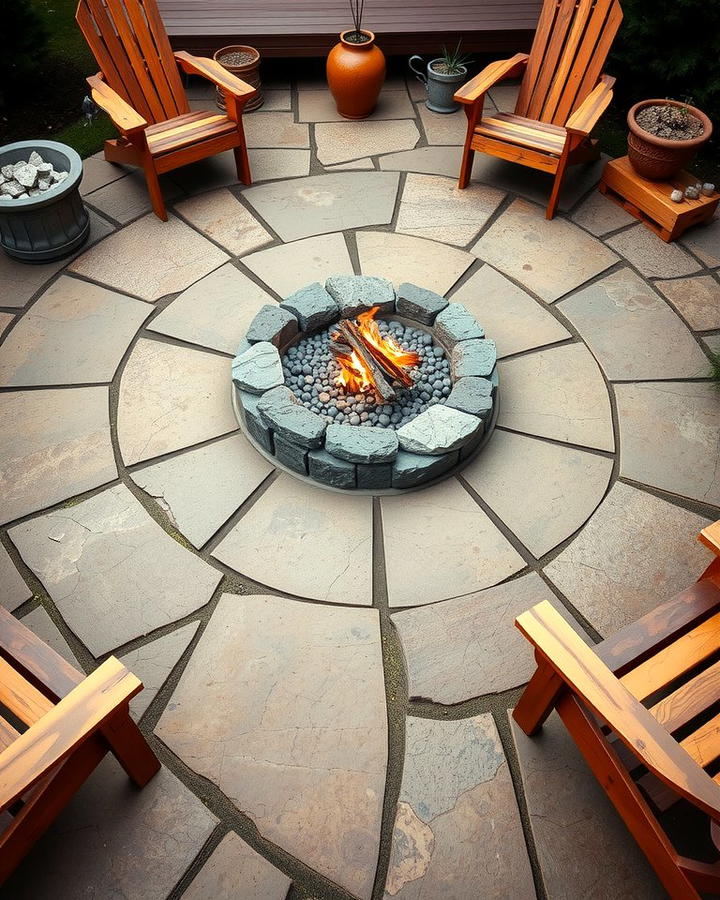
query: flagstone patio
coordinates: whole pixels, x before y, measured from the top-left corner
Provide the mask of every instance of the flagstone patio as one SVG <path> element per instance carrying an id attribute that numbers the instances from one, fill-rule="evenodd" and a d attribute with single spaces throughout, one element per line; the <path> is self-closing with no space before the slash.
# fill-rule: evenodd
<path id="1" fill-rule="evenodd" d="M 88 671 L 112 651 L 146 683 L 132 710 L 163 763 L 162 773 L 138 793 L 112 759 L 106 760 L 4 889 L 10 898 L 325 900 L 662 897 L 656 879 L 555 718 L 530 741 L 507 718 L 532 670 L 532 653 L 512 624 L 517 613 L 548 598 L 589 643 L 613 632 L 695 580 L 709 559 L 694 535 L 720 512 L 720 399 L 709 379 L 708 348 L 720 342 L 720 219 L 667 246 L 594 190 L 599 164 L 571 172 L 556 220 L 544 219 L 545 175 L 478 157 L 473 185 L 465 194 L 454 189 L 465 118 L 432 114 L 421 105 L 417 84 L 394 78 L 373 120 L 340 122 L 319 83 L 275 83 L 264 108 L 246 117 L 255 185 L 237 186 L 231 155 L 197 163 L 164 179 L 171 220 L 153 217 L 141 178 L 96 157 L 86 161 L 83 193 L 93 216 L 92 243 L 66 265 L 23 266 L 1 255 L 0 352 L 0 602 L 66 657 Z M 351 272 L 415 282 L 465 304 L 498 343 L 501 393 L 498 426 L 486 449 L 456 477 L 415 493 L 380 498 L 326 492 L 274 469 L 239 433 L 231 404 L 230 359 L 257 309 L 311 282 Z M 503 85 L 490 99 L 506 109 L 514 88 Z M 211 94 L 192 84 L 193 104 L 212 103 Z"/>

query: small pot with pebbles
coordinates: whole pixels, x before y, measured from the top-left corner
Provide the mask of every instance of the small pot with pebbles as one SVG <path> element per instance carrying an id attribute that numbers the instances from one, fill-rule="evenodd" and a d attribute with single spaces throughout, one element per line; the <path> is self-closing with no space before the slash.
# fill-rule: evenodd
<path id="1" fill-rule="evenodd" d="M 664 181 L 672 179 L 691 161 L 700 147 L 711 138 L 713 127 L 711 121 L 701 110 L 678 101 L 666 99 L 653 99 L 639 102 L 630 109 L 627 116 L 629 130 L 628 139 L 628 155 L 631 165 L 640 176 L 652 181 Z"/>
<path id="2" fill-rule="evenodd" d="M 260 75 L 260 52 L 253 47 L 245 45 L 231 45 L 222 48 L 213 54 L 213 59 L 234 75 L 256 89 L 257 93 L 244 107 L 244 111 L 252 111 L 262 106 L 264 100 Z M 220 88 L 216 88 L 216 105 L 225 112 L 226 106 L 224 93 Z"/>

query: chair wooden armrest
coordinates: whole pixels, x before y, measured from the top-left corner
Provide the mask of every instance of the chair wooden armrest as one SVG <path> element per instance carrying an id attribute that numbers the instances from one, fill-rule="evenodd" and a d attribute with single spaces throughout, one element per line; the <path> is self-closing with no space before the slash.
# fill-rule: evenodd
<path id="1" fill-rule="evenodd" d="M 589 135 L 597 122 L 609 105 L 613 97 L 612 89 L 616 78 L 606 75 L 602 75 L 598 84 L 582 103 L 568 119 L 565 126 L 568 132 L 584 136 Z"/>
<path id="2" fill-rule="evenodd" d="M 115 91 L 104 81 L 100 74 L 86 78 L 90 87 L 93 101 L 108 114 L 113 122 L 123 135 L 129 136 L 142 130 L 148 126 L 148 122 L 138 113 Z"/>
<path id="3" fill-rule="evenodd" d="M 610 727 L 633 754 L 664 783 L 715 819 L 720 819 L 720 788 L 659 723 L 649 711 L 633 696 L 599 658 L 592 648 L 587 646 L 549 602 L 544 601 L 516 618 L 516 626 L 536 648 L 542 659 L 577 698 Z"/>
<path id="4" fill-rule="evenodd" d="M 700 531 L 697 539 L 717 556 L 720 557 L 720 519 Z"/>
<path id="5" fill-rule="evenodd" d="M 201 76 L 215 84 L 219 88 L 229 93 L 237 99 L 243 99 L 248 100 L 257 93 L 257 89 L 233 75 L 217 62 L 211 59 L 203 57 L 196 57 L 185 51 L 174 52 L 174 57 L 184 72 Z"/>
<path id="6" fill-rule="evenodd" d="M 503 79 L 517 76 L 524 70 L 529 58 L 528 54 L 519 53 L 508 59 L 497 61 L 490 64 L 481 72 L 461 87 L 454 95 L 454 101 L 465 104 L 472 104 L 482 97 L 488 89 Z"/>

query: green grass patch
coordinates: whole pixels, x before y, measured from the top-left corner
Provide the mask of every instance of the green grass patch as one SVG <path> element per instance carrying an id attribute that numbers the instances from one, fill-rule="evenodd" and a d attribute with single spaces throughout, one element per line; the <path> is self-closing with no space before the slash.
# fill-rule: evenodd
<path id="1" fill-rule="evenodd" d="M 66 144 L 76 150 L 82 158 L 93 155 L 103 149 L 104 142 L 109 139 L 116 138 L 119 134 L 106 114 L 101 113 L 88 125 L 84 117 L 66 127 L 53 135 L 53 139 Z"/>

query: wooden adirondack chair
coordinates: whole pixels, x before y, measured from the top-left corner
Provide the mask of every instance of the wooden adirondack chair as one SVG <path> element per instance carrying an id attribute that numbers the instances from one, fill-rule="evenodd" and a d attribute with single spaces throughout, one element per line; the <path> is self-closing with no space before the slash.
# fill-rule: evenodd
<path id="1" fill-rule="evenodd" d="M 720 862 L 701 862 L 678 854 L 657 815 L 683 799 L 709 818 L 711 838 L 720 851 L 720 776 L 717 772 L 720 753 L 720 525 L 720 521 L 702 531 L 700 538 L 717 556 L 694 586 L 590 649 L 549 603 L 544 602 L 518 617 L 515 624 L 536 648 L 537 669 L 512 715 L 528 736 L 536 732 L 554 707 L 599 781 L 671 897 L 683 900 L 700 897 L 700 892 L 720 894 Z"/>
<path id="2" fill-rule="evenodd" d="M 591 131 L 611 101 L 614 79 L 601 72 L 622 18 L 622 11 L 618 0 L 545 0 L 530 54 L 519 53 L 511 58 L 490 64 L 455 94 L 455 100 L 464 104 L 468 123 L 458 186 L 464 189 L 469 183 L 475 151 L 480 151 L 555 175 L 554 182 L 546 213 L 548 220 L 554 217 L 565 172 L 568 165 L 595 160 L 599 157 L 598 142 L 590 139 Z M 483 113 L 484 96 L 489 88 L 506 78 L 516 77 L 523 76 L 514 113 Z"/>
<path id="3" fill-rule="evenodd" d="M 0 790 L 0 885 L 6 880 L 35 842 L 49 826 L 109 750 L 113 753 L 136 785 L 143 787 L 160 768 L 158 760 L 128 713 L 128 701 L 143 688 L 141 682 L 112 656 L 88 676 L 79 672 L 0 606 Z"/>
<path id="4" fill-rule="evenodd" d="M 164 27 L 154 0 L 79 0 L 76 19 L 101 69 L 101 74 L 87 78 L 95 103 L 107 113 L 120 132 L 122 138 L 105 142 L 105 158 L 111 162 L 141 166 L 144 170 L 153 208 L 158 217 L 166 222 L 167 216 L 158 178 L 160 174 L 229 149 L 234 150 L 239 180 L 246 184 L 252 183 L 242 122 L 243 107 L 258 91 L 228 72 L 212 59 L 195 57 L 185 52 L 173 53 Z M 222 90 L 226 101 L 227 116 L 216 111 L 191 111 L 179 74 L 178 65 L 186 72 L 203 76 Z"/>

